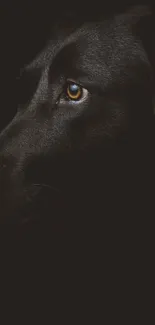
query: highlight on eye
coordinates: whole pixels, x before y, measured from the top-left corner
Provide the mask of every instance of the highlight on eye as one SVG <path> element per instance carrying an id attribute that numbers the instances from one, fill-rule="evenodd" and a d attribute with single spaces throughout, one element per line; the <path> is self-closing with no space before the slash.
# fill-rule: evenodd
<path id="1" fill-rule="evenodd" d="M 80 100 L 83 94 L 83 88 L 79 85 L 73 82 L 68 82 L 67 88 L 66 89 L 66 93 L 67 97 L 71 100 L 76 101 Z"/>

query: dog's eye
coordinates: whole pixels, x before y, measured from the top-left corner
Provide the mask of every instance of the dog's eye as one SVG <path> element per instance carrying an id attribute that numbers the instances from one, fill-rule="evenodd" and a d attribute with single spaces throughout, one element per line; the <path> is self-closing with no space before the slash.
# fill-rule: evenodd
<path id="1" fill-rule="evenodd" d="M 88 90 L 72 80 L 68 80 L 65 85 L 63 91 L 60 96 L 58 101 L 57 102 L 57 103 L 66 104 L 66 101 L 72 103 L 70 104 L 80 103 L 84 101 L 88 98 L 89 93 Z"/>
<path id="2" fill-rule="evenodd" d="M 66 90 L 66 94 L 67 98 L 74 101 L 78 101 L 82 98 L 83 94 L 83 88 L 79 85 L 73 82 L 68 82 L 67 85 Z"/>

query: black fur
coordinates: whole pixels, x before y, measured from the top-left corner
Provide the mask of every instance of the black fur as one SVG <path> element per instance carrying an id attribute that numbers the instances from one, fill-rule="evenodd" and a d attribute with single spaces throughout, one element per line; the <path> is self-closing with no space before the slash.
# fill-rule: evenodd
<path id="1" fill-rule="evenodd" d="M 143 171 L 146 156 L 148 163 L 150 153 L 148 146 L 152 140 L 153 100 L 154 86 L 153 45 L 144 34 L 143 29 L 150 31 L 148 24 L 152 19 L 148 7 L 135 7 L 122 13 L 101 15 L 97 17 L 83 17 L 74 19 L 72 15 L 65 17 L 55 24 L 51 34 L 51 39 L 45 48 L 34 61 L 24 68 L 21 75 L 20 104 L 16 116 L 0 135 L 0 222 L 5 223 L 23 222 L 35 219 L 56 221 L 65 220 L 70 223 L 83 223 L 101 219 L 105 221 L 112 216 L 116 220 L 116 214 L 126 218 L 131 217 L 131 208 L 136 201 L 137 207 L 141 200 L 141 185 L 145 183 L 145 175 Z M 67 78 L 73 80 L 88 90 L 88 96 L 81 102 L 72 102 L 67 100 L 64 93 Z M 139 191 L 139 201 L 135 196 Z M 141 177 L 143 173 L 143 182 Z"/>

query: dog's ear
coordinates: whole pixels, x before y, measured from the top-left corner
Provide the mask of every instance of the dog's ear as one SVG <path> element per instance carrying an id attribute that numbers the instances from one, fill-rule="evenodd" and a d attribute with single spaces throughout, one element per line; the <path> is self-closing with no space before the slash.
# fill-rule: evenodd
<path id="1" fill-rule="evenodd" d="M 154 112 L 155 114 L 155 8 L 150 6 L 137 6 L 129 9 L 127 13 L 129 21 L 132 27 L 133 32 L 141 41 L 143 45 L 145 51 L 147 55 L 149 61 L 152 68 L 154 96 L 153 98 Z"/>
<path id="2" fill-rule="evenodd" d="M 136 31 L 140 38 L 143 44 L 143 46 L 146 52 L 150 63 L 152 68 L 153 73 L 154 93 L 153 99 L 154 115 L 155 113 L 155 11 L 152 7 L 152 10 L 149 10 L 142 16 L 141 17 L 136 25 Z"/>
<path id="3" fill-rule="evenodd" d="M 132 27 L 134 32 L 140 39 L 146 52 L 150 62 L 155 73 L 155 11 L 150 7 L 142 6 L 140 7 L 136 7 L 131 9 L 130 13 L 132 16 Z"/>

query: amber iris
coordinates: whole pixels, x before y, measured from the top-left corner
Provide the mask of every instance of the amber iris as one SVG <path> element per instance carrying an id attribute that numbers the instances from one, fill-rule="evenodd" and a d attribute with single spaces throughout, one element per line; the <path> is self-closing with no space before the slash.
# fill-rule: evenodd
<path id="1" fill-rule="evenodd" d="M 69 83 L 67 87 L 67 95 L 70 100 L 72 100 L 76 101 L 80 99 L 82 95 L 82 87 L 81 87 L 78 85 L 74 83 Z"/>

